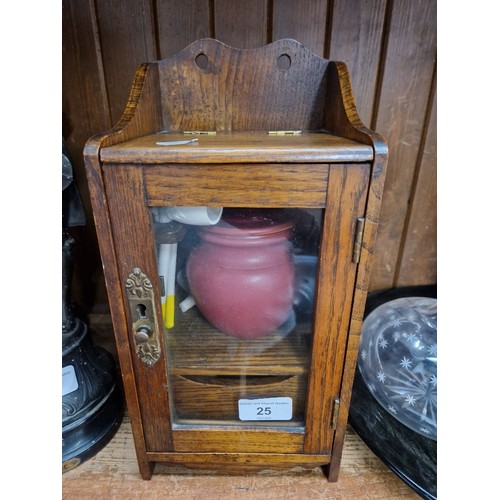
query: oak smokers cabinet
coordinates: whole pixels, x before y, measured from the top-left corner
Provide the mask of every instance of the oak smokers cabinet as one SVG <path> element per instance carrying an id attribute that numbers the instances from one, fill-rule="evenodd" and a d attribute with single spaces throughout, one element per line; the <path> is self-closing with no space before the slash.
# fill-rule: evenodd
<path id="1" fill-rule="evenodd" d="M 87 141 L 84 156 L 126 397 L 141 476 L 150 479 L 156 461 L 230 473 L 324 465 L 330 481 L 336 481 L 338 475 L 381 198 L 387 154 L 385 140 L 363 126 L 357 114 L 345 64 L 320 58 L 292 39 L 280 40 L 261 48 L 238 50 L 211 39 L 200 40 L 166 60 L 143 64 L 137 70 L 125 112 L 116 127 Z M 212 235 L 225 241 L 225 229 L 242 230 L 244 251 L 260 238 L 273 234 L 273 228 L 282 230 L 281 243 L 288 269 L 276 288 L 266 284 L 255 295 L 265 299 L 254 303 L 251 289 L 279 267 L 281 260 L 264 264 L 248 278 L 228 284 L 214 285 L 224 272 L 232 279 L 239 272 L 229 265 L 234 256 L 215 251 L 206 263 L 208 287 L 198 286 L 189 271 L 190 262 Z M 217 321 L 218 306 L 237 326 L 227 327 Z M 273 317 L 274 324 L 261 325 L 263 317 Z"/>

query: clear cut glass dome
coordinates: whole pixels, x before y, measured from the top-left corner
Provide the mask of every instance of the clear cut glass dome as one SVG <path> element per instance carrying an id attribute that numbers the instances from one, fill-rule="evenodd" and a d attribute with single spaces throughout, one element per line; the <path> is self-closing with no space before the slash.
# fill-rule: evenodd
<path id="1" fill-rule="evenodd" d="M 368 315 L 363 323 L 358 358 L 358 367 L 365 383 L 379 404 L 400 422 L 421 435 L 437 440 L 437 298 L 407 297 L 390 301 L 378 307 Z"/>

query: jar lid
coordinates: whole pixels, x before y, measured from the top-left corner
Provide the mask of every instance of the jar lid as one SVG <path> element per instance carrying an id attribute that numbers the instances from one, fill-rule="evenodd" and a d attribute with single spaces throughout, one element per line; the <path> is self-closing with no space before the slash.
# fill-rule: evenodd
<path id="1" fill-rule="evenodd" d="M 266 235 L 286 230 L 290 228 L 294 225 L 294 221 L 290 216 L 285 209 L 268 209 L 252 208 L 246 209 L 224 208 L 223 214 L 220 221 L 215 225 L 208 227 L 204 227 L 203 231 L 225 235 L 253 236 Z"/>

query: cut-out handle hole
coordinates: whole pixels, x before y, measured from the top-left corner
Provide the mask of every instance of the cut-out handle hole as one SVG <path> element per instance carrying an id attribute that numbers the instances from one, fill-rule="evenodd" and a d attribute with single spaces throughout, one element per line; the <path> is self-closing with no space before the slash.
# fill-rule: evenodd
<path id="1" fill-rule="evenodd" d="M 289 69 L 291 65 L 291 59 L 289 55 L 287 54 L 283 54 L 278 57 L 277 61 L 277 65 L 280 70 L 285 71 Z"/>
<path id="2" fill-rule="evenodd" d="M 207 56 L 203 53 L 199 53 L 195 58 L 195 62 L 196 66 L 200 69 L 205 70 L 207 69 L 209 65 L 209 61 Z"/>

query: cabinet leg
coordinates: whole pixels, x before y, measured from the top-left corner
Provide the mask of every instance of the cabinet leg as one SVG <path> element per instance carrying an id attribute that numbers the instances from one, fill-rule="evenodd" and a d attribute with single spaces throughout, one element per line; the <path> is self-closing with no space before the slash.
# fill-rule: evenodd
<path id="1" fill-rule="evenodd" d="M 330 464 L 325 467 L 325 474 L 328 480 L 328 482 L 332 482 L 333 483 L 338 481 L 339 474 L 340 468 L 340 462 L 337 460 L 333 460 Z"/>
<path id="2" fill-rule="evenodd" d="M 153 474 L 155 466 L 155 462 L 141 461 L 139 461 L 139 471 L 141 476 L 143 480 L 150 480 Z"/>

